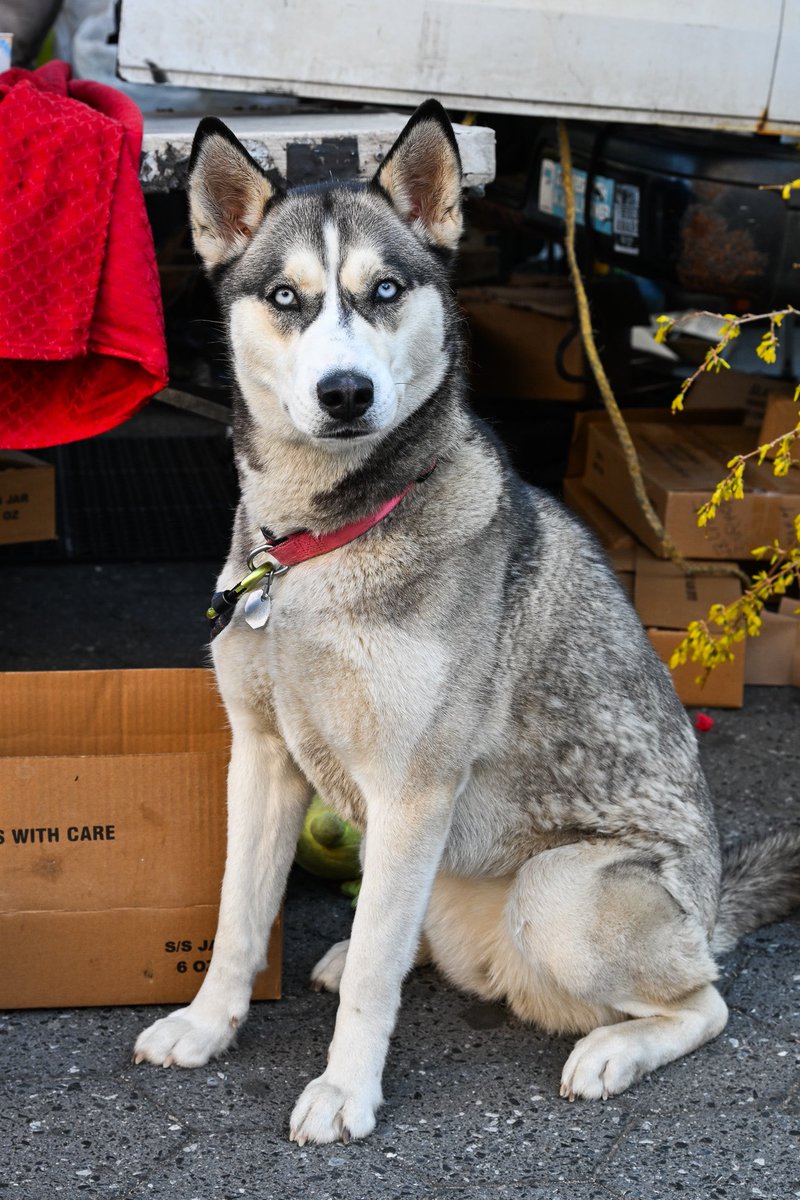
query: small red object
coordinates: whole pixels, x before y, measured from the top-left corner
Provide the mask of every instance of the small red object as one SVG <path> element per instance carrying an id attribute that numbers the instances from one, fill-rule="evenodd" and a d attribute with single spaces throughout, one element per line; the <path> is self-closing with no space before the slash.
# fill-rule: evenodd
<path id="1" fill-rule="evenodd" d="M 700 732 L 706 732 L 714 726 L 715 720 L 705 713 L 699 713 L 695 715 L 694 724 L 695 728 Z"/>
<path id="2" fill-rule="evenodd" d="M 53 61 L 35 72 L 15 68 L 0 75 L 0 338 L 0 448 L 26 449 L 55 445 L 104 432 L 128 417 L 167 382 L 167 361 L 159 283 L 152 237 L 138 176 L 143 117 L 135 104 L 120 91 L 92 81 L 71 80 L 69 64 Z"/>

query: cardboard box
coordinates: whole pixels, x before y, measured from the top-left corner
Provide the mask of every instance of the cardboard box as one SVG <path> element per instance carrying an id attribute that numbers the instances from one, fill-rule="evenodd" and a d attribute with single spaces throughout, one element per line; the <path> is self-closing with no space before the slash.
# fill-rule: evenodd
<path id="1" fill-rule="evenodd" d="M 570 314 L 574 311 L 574 298 L 571 293 L 566 304 L 562 290 L 551 287 L 524 288 L 498 287 L 460 289 L 458 298 L 470 324 L 473 386 L 477 394 L 522 399 L 540 399 L 579 402 L 586 396 L 586 385 L 582 382 L 570 382 L 562 377 L 557 367 L 559 360 L 569 375 L 581 377 L 586 373 L 583 352 L 575 320 Z"/>
<path id="2" fill-rule="evenodd" d="M 0 543 L 7 544 L 54 539 L 56 535 L 55 518 L 55 470 L 53 466 L 25 452 L 2 450 L 0 454 Z"/>
<path id="3" fill-rule="evenodd" d="M 791 395 L 780 394 L 772 394 L 768 396 L 758 437 L 758 444 L 762 445 L 770 442 L 795 428 L 800 419 L 800 403 L 794 401 Z M 800 453 L 795 442 L 794 456 L 797 457 Z M 766 456 L 771 459 L 775 457 L 774 449 Z"/>
<path id="4" fill-rule="evenodd" d="M 734 662 L 722 664 L 711 671 L 704 682 L 698 683 L 697 678 L 702 676 L 704 668 L 697 662 L 688 662 L 677 667 L 671 673 L 674 686 L 681 701 L 687 706 L 740 708 L 743 703 L 743 670 L 744 654 L 740 654 Z M 684 636 L 683 632 L 659 629 L 647 629 L 648 637 L 662 661 L 668 666 L 672 655 Z"/>
<path id="5" fill-rule="evenodd" d="M 461 239 L 455 269 L 458 286 L 473 285 L 496 279 L 500 273 L 500 238 L 495 230 L 485 230 L 469 225 L 465 231 L 465 236 Z"/>
<path id="6" fill-rule="evenodd" d="M 0 736 L 0 1008 L 189 1002 L 199 987 L 211 957 L 225 853 L 225 803 L 229 732 L 211 672 L 204 670 L 101 671 L 8 673 L 2 676 L 3 718 Z M 280 993 L 281 943 L 279 921 L 270 936 L 269 967 L 256 980 L 255 998 L 277 998 Z"/>
<path id="7" fill-rule="evenodd" d="M 659 559 L 640 546 L 636 549 L 634 599 L 636 610 L 645 626 L 685 631 L 690 621 L 706 618 L 712 605 L 719 604 L 729 606 L 741 597 L 741 581 L 733 574 L 686 574 L 668 560 Z M 713 566 L 722 572 L 733 567 L 734 563 L 719 562 L 697 564 L 706 567 Z"/>
<path id="8" fill-rule="evenodd" d="M 678 419 L 683 420 L 688 413 L 721 410 L 737 410 L 741 415 L 742 423 L 753 430 L 758 428 L 772 397 L 791 398 L 795 386 L 766 375 L 736 371 L 731 369 L 718 372 L 703 372 L 691 386 L 685 398 L 686 412 Z"/>
<path id="9" fill-rule="evenodd" d="M 644 548 L 584 486 L 582 480 L 573 478 L 564 480 L 564 501 L 593 529 L 606 550 L 622 587 L 632 602 L 660 656 L 668 664 L 674 650 L 682 639 L 689 621 L 706 617 L 713 603 L 731 604 L 741 595 L 739 580 L 729 575 L 685 575 L 668 560 L 659 559 Z M 703 704 L 724 707 L 740 707 L 743 701 L 744 653 L 737 650 L 735 662 L 716 669 L 701 688 L 695 681 L 701 670 L 700 664 L 692 663 L 673 672 L 673 681 L 680 699 L 687 704 Z"/>
<path id="10" fill-rule="evenodd" d="M 632 587 L 632 575 L 635 565 L 636 540 L 630 532 L 585 486 L 581 478 L 574 477 L 564 479 L 563 494 L 564 502 L 595 534 L 607 553 L 617 575 L 630 574 Z"/>
<path id="11" fill-rule="evenodd" d="M 706 617 L 711 606 L 716 603 L 727 605 L 736 601 L 741 595 L 741 584 L 734 575 L 687 575 L 669 561 L 658 559 L 640 546 L 637 550 L 634 590 L 634 605 L 659 656 L 668 665 L 674 651 L 682 640 L 689 622 Z M 704 673 L 701 664 L 691 661 L 672 670 L 673 682 L 679 697 L 685 705 L 704 705 L 718 707 L 741 707 L 743 702 L 745 652 L 743 643 L 735 648 L 733 661 L 715 668 L 700 685 L 696 679 Z M 722 567 L 732 564 L 716 564 Z"/>
<path id="12" fill-rule="evenodd" d="M 777 612 L 763 611 L 762 616 L 762 627 L 759 636 L 747 638 L 746 651 L 745 682 L 752 685 L 784 686 L 800 686 L 800 612 L 800 601 L 783 597 Z"/>
<path id="13" fill-rule="evenodd" d="M 667 665 L 691 620 L 705 618 L 714 603 L 730 604 L 741 595 L 738 578 L 728 575 L 686 575 L 667 560 L 659 559 L 644 548 L 584 486 L 581 479 L 564 480 L 564 500 L 596 534 L 606 550 L 621 586 L 633 604 L 659 655 Z M 690 663 L 672 672 L 677 693 L 684 704 L 726 707 L 742 707 L 745 653 L 737 648 L 735 660 L 714 670 L 702 686 L 695 683 L 703 668 L 697 663 Z M 731 565 L 719 562 L 718 567 Z"/>
<path id="14" fill-rule="evenodd" d="M 677 419 L 683 425 L 741 425 L 741 412 L 734 409 L 716 408 L 700 411 L 687 411 L 677 417 L 667 408 L 643 408 L 639 409 L 625 409 L 622 414 L 628 426 L 633 427 L 643 424 L 657 424 L 674 425 Z M 590 430 L 594 425 L 599 424 L 613 431 L 610 419 L 604 408 L 575 413 L 572 439 L 564 477 L 582 477 L 586 474 Z"/>
<path id="15" fill-rule="evenodd" d="M 623 591 L 632 605 L 634 601 L 635 577 L 635 573 L 633 570 L 615 571 L 615 573 Z"/>
<path id="16" fill-rule="evenodd" d="M 702 529 L 697 526 L 696 512 L 709 497 L 717 483 L 727 474 L 727 462 L 735 455 L 753 449 L 752 433 L 735 426 L 709 426 L 655 423 L 634 425 L 632 432 L 647 492 L 666 530 L 684 557 L 699 559 L 746 559 L 755 547 L 771 543 L 776 538 L 789 545 L 794 542 L 794 519 L 800 509 L 800 471 L 792 471 L 786 478 L 776 478 L 768 466 L 749 465 L 745 474 L 745 498 L 720 505 L 715 519 Z M 639 506 L 621 447 L 612 428 L 600 422 L 589 425 L 585 484 L 652 552 L 665 556 L 654 533 Z"/>

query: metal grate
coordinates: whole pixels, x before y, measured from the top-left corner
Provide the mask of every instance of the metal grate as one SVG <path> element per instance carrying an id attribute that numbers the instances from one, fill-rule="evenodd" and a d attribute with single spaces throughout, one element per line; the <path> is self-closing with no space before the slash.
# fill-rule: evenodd
<path id="1" fill-rule="evenodd" d="M 187 437 L 105 437 L 36 452 L 56 466 L 58 542 L 0 547 L 0 562 L 87 561 L 223 560 L 227 552 L 238 491 L 230 440 L 226 437 L 191 436 Z"/>

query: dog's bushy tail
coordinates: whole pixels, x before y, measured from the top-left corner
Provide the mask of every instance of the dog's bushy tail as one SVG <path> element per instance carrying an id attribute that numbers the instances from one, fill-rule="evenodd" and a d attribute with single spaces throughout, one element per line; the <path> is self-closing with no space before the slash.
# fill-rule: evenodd
<path id="1" fill-rule="evenodd" d="M 721 892 L 717 923 L 711 941 L 712 950 L 717 954 L 732 949 L 740 936 L 787 915 L 800 903 L 800 825 L 750 842 L 738 842 L 723 852 Z"/>

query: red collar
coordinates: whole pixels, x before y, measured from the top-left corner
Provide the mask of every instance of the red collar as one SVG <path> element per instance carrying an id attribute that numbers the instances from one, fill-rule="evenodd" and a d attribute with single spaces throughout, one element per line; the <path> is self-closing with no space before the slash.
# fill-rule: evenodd
<path id="1" fill-rule="evenodd" d="M 426 479 L 437 466 L 436 460 L 431 467 L 394 497 L 387 501 L 371 514 L 327 534 L 316 535 L 308 531 L 302 531 L 277 540 L 264 529 L 265 543 L 255 549 L 248 558 L 249 574 L 231 588 L 215 593 L 205 615 L 210 623 L 212 639 L 226 626 L 240 597 L 260 586 L 266 577 L 268 582 L 274 571 L 268 560 L 272 560 L 284 569 L 330 552 L 353 541 L 376 525 L 395 509 L 416 484 Z M 260 567 L 256 566 L 255 560 L 262 553 L 269 557 Z M 264 592 L 269 593 L 269 581 Z"/>
<path id="2" fill-rule="evenodd" d="M 387 501 L 371 514 L 360 519 L 349 523 L 327 534 L 316 535 L 306 529 L 279 539 L 270 538 L 268 532 L 264 530 L 266 541 L 254 554 L 263 551 L 282 566 L 289 567 L 330 552 L 355 540 L 380 522 L 400 503 L 416 484 L 426 479 L 433 471 L 438 463 L 434 462 L 431 467 L 394 497 Z"/>

